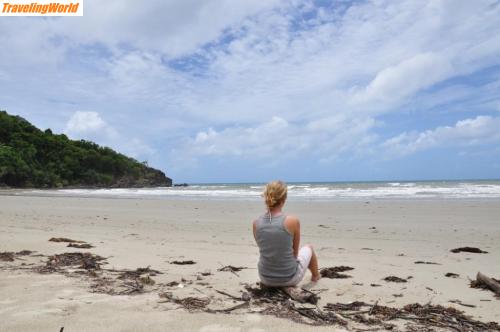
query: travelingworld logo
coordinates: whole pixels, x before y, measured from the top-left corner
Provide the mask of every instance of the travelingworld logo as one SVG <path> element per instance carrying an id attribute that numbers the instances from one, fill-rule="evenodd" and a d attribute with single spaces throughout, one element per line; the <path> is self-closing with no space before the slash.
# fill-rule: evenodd
<path id="1" fill-rule="evenodd" d="M 36 1 L 24 0 L 16 0 L 8 1 L 0 1 L 0 16 L 83 16 L 83 0 L 71 0 L 69 1 L 65 0 L 57 2 L 50 0 L 40 0 Z"/>

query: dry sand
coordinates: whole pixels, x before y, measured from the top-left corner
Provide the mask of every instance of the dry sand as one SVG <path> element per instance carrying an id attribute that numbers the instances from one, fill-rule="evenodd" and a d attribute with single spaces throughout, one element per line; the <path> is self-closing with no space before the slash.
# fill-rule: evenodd
<path id="1" fill-rule="evenodd" d="M 301 331 L 332 331 L 332 327 L 311 327 L 271 316 L 243 313 L 224 314 L 190 313 L 170 303 L 162 303 L 158 295 L 162 291 L 170 291 L 176 296 L 213 296 L 212 305 L 222 307 L 234 304 L 227 298 L 214 292 L 215 288 L 238 296 L 245 283 L 254 284 L 258 279 L 256 266 L 259 255 L 251 233 L 251 220 L 264 211 L 261 202 L 177 200 L 103 199 L 67 197 L 37 197 L 0 195 L 0 252 L 8 251 L 35 250 L 38 254 L 51 255 L 66 252 L 91 252 L 108 258 L 106 268 L 131 269 L 149 266 L 164 273 L 152 278 L 157 282 L 152 291 L 136 295 L 113 295 L 91 293 L 89 279 L 68 277 L 60 274 L 40 274 L 12 267 L 43 261 L 45 257 L 20 257 L 14 262 L 0 262 L 0 331 L 58 331 L 62 327 L 67 331 Z M 350 279 L 323 279 L 315 285 L 304 284 L 314 290 L 322 290 L 320 303 L 362 301 L 397 307 L 416 302 L 453 306 L 482 321 L 500 321 L 500 300 L 495 299 L 492 292 L 469 288 L 468 277 L 473 279 L 478 271 L 494 277 L 500 277 L 500 202 L 496 200 L 468 201 L 459 200 L 407 201 L 306 202 L 288 202 L 285 211 L 302 219 L 302 242 L 315 245 L 321 267 L 344 265 L 353 266 Z M 94 245 L 93 249 L 66 248 L 66 243 L 48 242 L 50 237 L 66 237 L 85 241 Z M 450 249 L 463 246 L 479 247 L 489 254 L 451 253 Z M 229 265 L 250 267 L 235 274 L 216 270 L 222 266 Z M 381 279 L 391 275 L 405 278 L 412 276 L 407 283 L 388 283 Z M 194 265 L 172 265 L 171 260 L 196 260 Z M 166 282 L 182 280 L 185 288 L 163 286 Z M 470 308 L 448 302 L 456 299 L 476 307 Z M 414 264 L 415 260 L 434 262 L 440 265 Z M 443 276 L 449 271 L 461 276 L 455 279 Z M 197 281 L 199 273 L 206 271 L 213 273 Z"/>

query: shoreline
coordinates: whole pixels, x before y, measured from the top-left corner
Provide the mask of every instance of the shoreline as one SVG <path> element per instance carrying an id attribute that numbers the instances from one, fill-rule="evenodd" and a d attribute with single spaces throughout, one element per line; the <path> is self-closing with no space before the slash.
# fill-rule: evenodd
<path id="1" fill-rule="evenodd" d="M 482 321 L 500 321 L 500 300 L 495 299 L 491 292 L 469 288 L 468 279 L 479 271 L 496 278 L 500 276 L 500 267 L 497 263 L 500 252 L 500 229 L 497 217 L 500 213 L 500 200 L 401 200 L 397 201 L 371 200 L 321 202 L 290 201 L 284 210 L 301 218 L 303 243 L 312 243 L 316 249 L 321 267 L 346 265 L 354 267 L 348 279 L 323 279 L 312 289 L 322 289 L 320 303 L 362 301 L 397 307 L 416 302 L 424 304 L 430 302 L 459 309 Z M 261 201 L 97 198 L 0 195 L 0 252 L 30 250 L 47 256 L 67 252 L 90 252 L 107 258 L 107 267 L 119 269 L 134 269 L 148 266 L 163 273 L 153 277 L 157 286 L 184 278 L 194 283 L 181 288 L 164 288 L 178 296 L 201 296 L 200 292 L 210 294 L 213 290 L 197 283 L 206 282 L 212 287 L 236 295 L 243 289 L 241 283 L 254 284 L 258 279 L 256 269 L 258 253 L 251 234 L 251 221 L 264 211 Z M 173 326 L 180 330 L 199 330 L 217 326 L 222 330 L 243 326 L 243 330 L 311 330 L 316 329 L 283 319 L 255 314 L 214 315 L 173 310 L 168 305 L 159 303 L 158 291 L 130 296 L 114 296 L 90 293 L 88 282 L 59 275 L 42 275 L 26 271 L 0 269 L 1 318 L 10 330 L 25 330 L 38 324 L 40 330 L 53 330 L 56 325 L 67 326 L 68 330 L 104 330 L 108 327 L 113 330 L 159 330 Z M 91 249 L 66 248 L 66 244 L 48 242 L 50 237 L 67 237 L 88 242 L 96 247 Z M 450 253 L 451 249 L 468 245 L 487 250 L 489 254 Z M 223 265 L 249 267 L 235 274 L 217 271 Z M 412 276 L 404 285 L 382 281 L 390 275 L 406 278 Z M 174 260 L 194 260 L 197 264 L 181 266 L 170 264 Z M 203 270 L 212 273 L 201 281 L 196 278 Z M 472 308 L 449 302 L 456 299 L 476 307 Z M 445 278 L 447 271 L 459 274 L 459 278 Z M 213 302 L 224 306 L 224 297 L 219 295 Z M 431 261 L 440 265 L 414 264 L 417 261 Z M 85 315 L 92 315 L 87 324 L 83 326 Z M 26 263 L 34 262 L 37 258 L 24 258 Z M 184 317 L 184 322 L 174 321 L 176 316 Z"/>

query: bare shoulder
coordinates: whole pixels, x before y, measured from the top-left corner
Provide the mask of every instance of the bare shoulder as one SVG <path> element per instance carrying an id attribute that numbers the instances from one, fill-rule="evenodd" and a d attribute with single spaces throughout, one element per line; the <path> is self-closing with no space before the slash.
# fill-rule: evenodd
<path id="1" fill-rule="evenodd" d="M 285 218 L 285 223 L 289 228 L 296 227 L 298 225 L 300 225 L 300 220 L 295 216 L 291 215 L 287 215 L 286 220 Z"/>
<path id="2" fill-rule="evenodd" d="M 286 222 L 295 223 L 300 223 L 299 218 L 293 215 L 287 215 L 286 220 Z"/>

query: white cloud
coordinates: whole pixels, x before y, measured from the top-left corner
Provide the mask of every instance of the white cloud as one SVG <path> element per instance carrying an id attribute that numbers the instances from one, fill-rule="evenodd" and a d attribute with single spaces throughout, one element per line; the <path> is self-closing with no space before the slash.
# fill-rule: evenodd
<path id="1" fill-rule="evenodd" d="M 92 140 L 103 146 L 108 146 L 117 150 L 122 153 L 138 159 L 148 159 L 155 155 L 156 151 L 152 148 L 143 142 L 139 138 L 128 135 L 126 137 L 118 132 L 113 126 L 104 121 L 98 112 L 90 111 L 76 111 L 67 122 L 64 132 L 72 139 L 81 139 Z"/>
<path id="2" fill-rule="evenodd" d="M 90 112 L 76 111 L 67 123 L 66 127 L 65 132 L 70 135 L 77 134 L 83 134 L 91 132 L 96 132 L 104 129 L 107 125 L 105 121 L 104 122 L 97 112 Z"/>
<path id="3" fill-rule="evenodd" d="M 331 121 L 327 119 L 322 123 L 314 122 L 304 125 L 290 122 L 280 117 L 274 116 L 270 120 L 251 127 L 233 126 L 216 132 L 213 128 L 197 133 L 193 139 L 188 139 L 175 154 L 180 151 L 194 159 L 204 156 L 234 156 L 245 159 L 256 159 L 264 163 L 268 161 L 273 164 L 306 155 L 314 157 L 313 162 L 320 160 L 325 162 L 341 156 L 348 158 L 356 158 L 360 150 L 366 152 L 367 147 L 376 139 L 375 135 L 368 133 L 376 124 L 374 120 L 370 118 L 351 120 L 353 119 L 336 119 Z M 353 141 L 353 137 L 360 138 Z"/>
<path id="4" fill-rule="evenodd" d="M 417 92 L 422 89 L 427 88 L 438 82 L 442 81 L 453 74 L 453 70 L 452 66 L 446 58 L 432 53 L 418 54 L 397 64 L 397 65 L 382 69 L 368 85 L 363 93 L 354 96 L 355 101 L 362 102 L 371 102 L 375 101 L 390 102 L 398 101 Z"/>
<path id="5" fill-rule="evenodd" d="M 478 116 L 474 118 L 461 120 L 453 126 L 443 126 L 421 132 L 406 132 L 385 141 L 381 146 L 390 153 L 395 153 L 401 155 L 405 155 L 428 149 L 440 147 L 467 147 L 485 144 L 500 142 L 500 117 L 482 116 Z"/>

